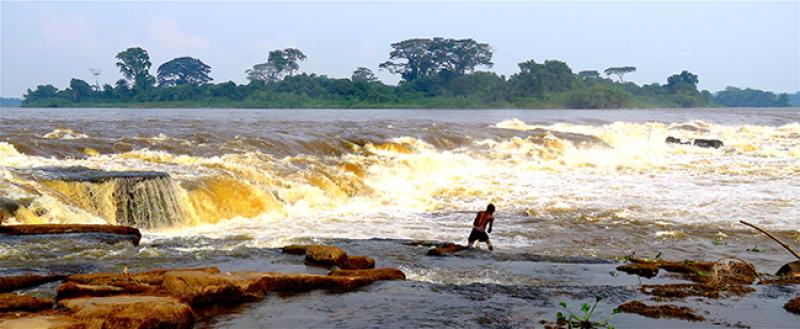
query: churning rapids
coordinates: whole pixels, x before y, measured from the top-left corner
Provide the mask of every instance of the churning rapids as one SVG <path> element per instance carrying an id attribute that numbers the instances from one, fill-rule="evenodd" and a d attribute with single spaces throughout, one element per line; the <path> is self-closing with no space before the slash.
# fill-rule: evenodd
<path id="1" fill-rule="evenodd" d="M 245 268 L 245 259 L 287 244 L 312 239 L 331 239 L 353 243 L 371 238 L 464 241 L 475 212 L 491 201 L 499 208 L 493 238 L 499 251 L 518 254 L 612 258 L 636 252 L 640 255 L 662 252 L 666 257 L 714 259 L 741 254 L 756 244 L 763 252 L 750 260 L 758 265 L 776 268 L 787 260 L 783 250 L 737 223 L 740 218 L 800 239 L 800 110 L 715 109 L 590 111 L 349 110 L 102 109 L 2 109 L 0 113 L 0 198 L 19 207 L 13 214 L 4 208 L 5 223 L 116 223 L 142 227 L 144 235 L 141 248 L 120 244 L 109 247 L 84 242 L 0 240 L 0 268 L 8 272 L 17 267 L 87 266 L 118 269 L 122 264 L 136 268 L 213 263 Z M 420 267 L 395 260 L 413 281 L 452 284 L 496 283 L 513 285 L 525 280 L 511 270 L 486 276 Z M 724 141 L 724 147 L 713 149 L 664 143 L 667 135 L 684 139 L 713 138 Z M 390 247 L 375 247 L 390 256 Z"/>

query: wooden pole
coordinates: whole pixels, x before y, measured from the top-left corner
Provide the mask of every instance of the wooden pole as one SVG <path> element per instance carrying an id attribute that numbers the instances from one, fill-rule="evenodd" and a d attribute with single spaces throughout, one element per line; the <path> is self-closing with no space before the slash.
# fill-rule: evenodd
<path id="1" fill-rule="evenodd" d="M 800 255 L 795 251 L 788 245 L 770 233 L 765 230 L 760 228 L 753 224 L 747 222 L 743 220 L 740 220 L 740 223 L 751 227 L 766 235 L 775 241 L 791 253 L 799 260 L 800 260 Z"/>

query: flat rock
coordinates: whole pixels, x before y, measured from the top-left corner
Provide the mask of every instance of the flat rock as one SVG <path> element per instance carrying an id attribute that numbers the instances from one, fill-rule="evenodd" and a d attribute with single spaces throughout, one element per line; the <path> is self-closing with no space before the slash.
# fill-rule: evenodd
<path id="1" fill-rule="evenodd" d="M 47 299 L 33 297 L 29 296 L 12 294 L 0 294 L 0 313 L 9 312 L 36 312 L 52 308 L 53 302 Z"/>
<path id="2" fill-rule="evenodd" d="M 292 244 L 294 245 L 289 245 L 282 248 L 282 251 L 285 253 L 300 255 L 305 255 L 307 250 L 310 245 L 300 245 Z"/>
<path id="3" fill-rule="evenodd" d="M 172 271 L 200 271 L 210 273 L 219 273 L 218 268 L 193 268 L 191 269 L 161 269 L 142 272 L 126 273 L 103 273 L 105 272 L 84 274 L 72 275 L 66 278 L 66 282 L 72 282 L 89 285 L 107 285 L 119 287 L 139 286 L 143 285 L 152 286 L 158 286 L 162 285 L 166 273 Z"/>
<path id="4" fill-rule="evenodd" d="M 693 310 L 687 307 L 670 305 L 647 305 L 639 301 L 630 301 L 619 306 L 619 310 L 623 312 L 638 314 L 646 317 L 655 318 L 674 318 L 692 321 L 703 321 L 706 319 L 702 316 L 696 315 Z"/>
<path id="5" fill-rule="evenodd" d="M 347 270 L 353 270 L 370 269 L 375 268 L 375 261 L 373 258 L 366 256 L 348 256 L 344 263 L 342 264 L 341 268 Z"/>
<path id="6" fill-rule="evenodd" d="M 427 256 L 444 256 L 458 252 L 468 248 L 465 246 L 453 243 L 444 243 L 428 251 Z"/>
<path id="7" fill-rule="evenodd" d="M 79 320 L 85 321 L 88 328 L 119 329 L 127 328 L 148 329 L 157 329 L 166 328 L 187 329 L 192 328 L 194 321 L 194 315 L 190 306 L 172 297 L 148 296 L 115 296 L 113 297 L 94 297 L 62 300 L 60 304 L 72 312 L 71 316 Z"/>
<path id="8" fill-rule="evenodd" d="M 0 292 L 9 292 L 21 289 L 35 287 L 45 283 L 62 280 L 66 277 L 63 275 L 21 275 L 19 276 L 10 276 L 0 277 Z"/>
<path id="9" fill-rule="evenodd" d="M 192 305 L 199 305 L 215 303 L 240 303 L 254 300 L 259 296 L 247 292 L 250 284 L 256 280 L 254 276 L 216 273 L 212 273 L 201 271 L 171 271 L 166 273 L 163 283 L 163 287 L 166 292 Z"/>
<path id="10" fill-rule="evenodd" d="M 331 271 L 330 276 L 359 277 L 365 277 L 375 281 L 382 280 L 405 280 L 406 278 L 405 273 L 397 269 L 391 268 L 380 268 L 378 269 L 372 269 L 350 270 L 335 270 Z"/>
<path id="11" fill-rule="evenodd" d="M 356 290 L 374 282 L 375 280 L 362 276 L 354 277 L 305 274 L 283 273 L 265 272 L 267 273 L 255 273 L 249 274 L 252 281 L 247 290 L 251 293 L 286 292 L 306 292 L 314 290 L 321 289 L 339 292 L 347 292 Z M 237 275 L 245 275 L 241 273 Z"/>
<path id="12" fill-rule="evenodd" d="M 16 318 L 0 319 L 0 328 L 5 329 L 85 329 L 86 327 L 84 323 L 66 315 L 55 314 L 57 315 L 38 315 L 20 317 Z"/>
<path id="13" fill-rule="evenodd" d="M 137 286 L 131 285 L 127 287 L 120 287 L 108 285 L 88 285 L 71 282 L 66 282 L 58 287 L 56 291 L 56 300 L 85 297 L 100 297 L 124 294 L 135 294 L 155 291 L 155 289 L 142 286 Z"/>
<path id="14" fill-rule="evenodd" d="M 130 240 L 137 247 L 141 238 L 141 234 L 139 230 L 135 228 L 126 226 L 112 225 L 78 224 L 33 224 L 31 225 L 8 225 L 0 226 L 0 234 L 13 235 L 34 235 L 57 234 L 81 234 L 90 233 L 111 234 L 124 236 Z"/>
<path id="15" fill-rule="evenodd" d="M 346 261 L 348 257 L 346 253 L 340 248 L 334 246 L 313 245 L 306 247 L 306 260 L 312 263 L 324 266 L 342 266 Z"/>

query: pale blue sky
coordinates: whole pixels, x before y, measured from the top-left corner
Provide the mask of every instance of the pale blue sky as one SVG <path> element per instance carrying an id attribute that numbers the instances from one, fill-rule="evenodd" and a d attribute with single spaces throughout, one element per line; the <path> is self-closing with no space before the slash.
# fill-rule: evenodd
<path id="1" fill-rule="evenodd" d="M 635 65 L 639 70 L 627 78 L 638 83 L 665 82 L 667 76 L 687 69 L 699 75 L 701 88 L 716 91 L 730 85 L 783 92 L 800 90 L 800 1 L 774 2 L 439 2 L 292 2 L 1 2 L 0 96 L 19 97 L 29 88 L 49 82 L 62 89 L 72 76 L 94 82 L 88 68 L 102 69 L 101 83 L 110 83 L 122 77 L 115 67 L 114 54 L 130 46 L 141 46 L 149 52 L 153 63 L 152 73 L 165 61 L 181 56 L 198 57 L 212 67 L 211 76 L 217 81 L 246 82 L 244 70 L 256 63 L 265 62 L 268 50 L 295 46 L 306 53 L 308 60 L 301 64 L 301 71 L 345 78 L 358 66 L 370 67 L 386 83 L 396 83 L 398 78 L 386 72 L 378 72 L 377 65 L 387 59 L 390 43 L 408 38 L 438 36 L 473 39 L 491 44 L 495 50 L 493 71 L 507 75 L 518 72 L 517 63 L 527 60 L 561 59 L 575 71 L 625 65 Z"/>

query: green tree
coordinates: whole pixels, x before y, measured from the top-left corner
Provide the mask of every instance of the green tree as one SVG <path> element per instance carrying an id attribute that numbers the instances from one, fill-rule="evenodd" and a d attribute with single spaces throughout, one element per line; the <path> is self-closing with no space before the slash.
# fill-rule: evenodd
<path id="1" fill-rule="evenodd" d="M 26 93 L 23 97 L 23 105 L 28 105 L 35 101 L 40 100 L 55 98 L 59 89 L 50 84 L 47 85 L 38 85 L 35 90 L 27 89 Z"/>
<path id="2" fill-rule="evenodd" d="M 544 64 L 538 64 L 533 60 L 529 60 L 518 64 L 521 72 L 512 76 L 509 81 L 515 94 L 522 96 L 531 96 L 540 97 L 549 92 L 562 92 L 571 89 L 575 80 L 575 76 L 567 64 L 563 62 L 555 60 L 546 60 Z"/>
<path id="3" fill-rule="evenodd" d="M 680 73 L 681 74 L 676 74 L 669 77 L 668 76 L 666 88 L 673 93 L 677 93 L 681 91 L 692 92 L 697 92 L 697 88 L 696 86 L 699 81 L 698 76 L 685 70 Z"/>
<path id="4" fill-rule="evenodd" d="M 636 71 L 636 68 L 632 66 L 626 66 L 622 67 L 610 67 L 603 71 L 607 76 L 614 75 L 618 76 L 619 82 L 623 82 L 623 78 L 625 74 L 631 73 Z"/>
<path id="5" fill-rule="evenodd" d="M 593 80 L 600 79 L 600 77 L 601 77 L 599 72 L 595 70 L 586 70 L 578 72 L 578 76 L 583 79 L 588 80 Z"/>
<path id="6" fill-rule="evenodd" d="M 380 69 L 385 69 L 394 74 L 400 74 L 405 81 L 410 81 L 445 71 L 449 71 L 461 75 L 472 72 L 479 66 L 492 67 L 491 59 L 493 55 L 491 47 L 487 44 L 477 42 L 472 39 L 453 39 L 437 37 L 432 39 L 426 38 L 418 38 L 405 40 L 391 45 L 393 49 L 390 53 L 390 59 L 379 65 Z"/>
<path id="7" fill-rule="evenodd" d="M 255 65 L 250 69 L 246 70 L 247 78 L 252 81 L 263 81 L 268 83 L 278 81 L 285 75 L 291 76 L 295 71 L 299 69 L 299 62 L 307 59 L 306 55 L 299 50 L 294 48 L 287 48 L 282 50 L 274 50 L 269 52 L 267 62 Z"/>
<path id="8" fill-rule="evenodd" d="M 80 79 L 74 78 L 70 80 L 70 89 L 73 95 L 73 101 L 78 102 L 83 99 L 88 98 L 92 96 L 93 92 L 92 86 L 85 81 Z"/>
<path id="9" fill-rule="evenodd" d="M 351 77 L 351 80 L 355 82 L 357 81 L 361 81 L 370 82 L 377 81 L 377 79 L 374 74 L 369 68 L 363 67 L 358 67 L 353 73 Z"/>
<path id="10" fill-rule="evenodd" d="M 116 58 L 119 60 L 116 64 L 125 78 L 130 81 L 132 81 L 135 90 L 147 90 L 154 84 L 155 80 L 153 76 L 149 73 L 149 69 L 152 65 L 147 51 L 139 47 L 131 47 L 117 54 Z"/>
<path id="11" fill-rule="evenodd" d="M 165 63 L 158 67 L 158 84 L 161 86 L 173 86 L 186 84 L 199 85 L 205 84 L 214 79 L 209 77 L 210 67 L 198 59 L 189 57 L 179 57 Z"/>

